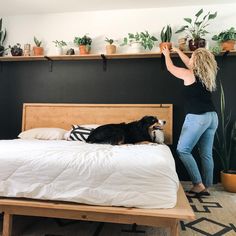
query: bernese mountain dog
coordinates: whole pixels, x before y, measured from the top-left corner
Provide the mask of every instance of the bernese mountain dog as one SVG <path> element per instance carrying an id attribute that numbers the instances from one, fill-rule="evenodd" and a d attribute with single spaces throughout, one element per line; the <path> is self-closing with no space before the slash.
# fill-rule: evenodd
<path id="1" fill-rule="evenodd" d="M 150 116 L 145 116 L 139 120 L 128 123 L 112 124 L 108 124 L 100 126 L 92 131 L 85 142 L 91 143 L 106 144 L 116 145 L 125 144 L 133 144 L 147 141 L 148 142 L 156 142 L 156 138 L 154 130 L 161 130 L 163 125 L 165 124 L 165 121 L 156 119 L 158 117 Z"/>

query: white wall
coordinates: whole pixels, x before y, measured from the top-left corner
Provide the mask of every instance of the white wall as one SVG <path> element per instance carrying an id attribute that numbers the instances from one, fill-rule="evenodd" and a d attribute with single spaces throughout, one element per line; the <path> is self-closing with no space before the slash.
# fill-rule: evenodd
<path id="1" fill-rule="evenodd" d="M 120 40 L 130 32 L 142 31 L 146 30 L 158 37 L 163 26 L 170 24 L 175 32 L 180 26 L 185 24 L 183 18 L 188 17 L 193 18 L 194 14 L 202 7 L 199 6 L 193 6 L 189 7 L 158 8 L 152 9 L 130 10 L 95 11 L 93 12 L 82 12 L 36 15 L 10 16 L 3 18 L 3 23 L 7 30 L 8 36 L 6 45 L 12 45 L 19 42 L 23 45 L 30 42 L 33 46 L 33 36 L 35 35 L 38 39 L 42 39 L 46 50 L 46 54 L 51 55 L 55 54 L 55 48 L 52 42 L 54 40 L 63 40 L 69 43 L 69 47 L 74 47 L 73 40 L 75 36 L 82 36 L 87 33 L 93 38 L 92 53 L 103 53 L 105 44 L 104 40 L 105 36 Z M 236 6 L 236 4 L 212 5 L 204 6 L 204 13 L 217 11 L 219 16 L 210 22 L 210 26 L 206 29 L 212 33 L 205 37 L 209 40 L 212 35 L 232 26 L 236 27 L 236 16 L 235 12 Z M 174 34 L 172 41 L 176 43 L 179 35 Z M 125 52 L 126 48 L 119 48 L 119 52 Z M 159 50 L 156 47 L 154 51 Z"/>

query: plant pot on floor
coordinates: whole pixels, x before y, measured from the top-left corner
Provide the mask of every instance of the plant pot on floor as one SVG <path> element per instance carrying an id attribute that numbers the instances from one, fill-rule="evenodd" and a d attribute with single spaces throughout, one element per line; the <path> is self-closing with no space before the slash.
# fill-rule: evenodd
<path id="1" fill-rule="evenodd" d="M 194 51 L 198 48 L 205 48 L 206 44 L 206 40 L 202 38 L 198 38 L 200 39 L 193 39 L 195 40 L 191 39 L 189 41 L 189 49 L 192 51 Z"/>
<path id="2" fill-rule="evenodd" d="M 116 46 L 114 45 L 106 45 L 106 54 L 115 54 L 116 52 Z"/>
<path id="3" fill-rule="evenodd" d="M 172 43 L 170 42 L 163 42 L 159 44 L 161 54 L 163 49 L 163 48 L 167 47 L 170 51 L 172 47 Z"/>
<path id="4" fill-rule="evenodd" d="M 44 51 L 43 47 L 33 47 L 34 56 L 39 56 L 44 55 Z"/>
<path id="5" fill-rule="evenodd" d="M 228 172 L 222 171 L 221 172 L 221 182 L 223 186 L 226 191 L 236 193 L 236 171 L 232 171 L 234 170 L 230 171 L 226 171 Z"/>
<path id="6" fill-rule="evenodd" d="M 221 43 L 222 50 L 227 51 L 229 51 L 234 50 L 235 42 L 234 40 L 229 40 Z"/>

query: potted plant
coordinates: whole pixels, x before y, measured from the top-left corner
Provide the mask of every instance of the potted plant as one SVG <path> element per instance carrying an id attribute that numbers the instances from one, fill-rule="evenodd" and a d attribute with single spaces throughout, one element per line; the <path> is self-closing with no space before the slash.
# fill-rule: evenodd
<path id="1" fill-rule="evenodd" d="M 12 56 L 22 56 L 23 54 L 23 49 L 22 49 L 20 44 L 18 42 L 17 44 L 13 46 L 14 47 L 9 46 Z"/>
<path id="2" fill-rule="evenodd" d="M 114 43 L 114 40 L 112 39 L 110 39 L 106 37 L 105 42 L 109 43 L 108 44 L 107 46 L 106 44 L 106 54 L 115 54 L 116 52 L 116 46 L 112 43 Z"/>
<path id="3" fill-rule="evenodd" d="M 54 40 L 56 41 L 52 41 L 55 45 L 55 46 L 58 50 L 58 55 L 62 55 L 63 53 L 63 47 L 67 46 L 67 43 L 65 41 L 61 40 L 62 41 Z"/>
<path id="4" fill-rule="evenodd" d="M 3 45 L 4 42 L 6 38 L 7 32 L 6 34 L 6 29 L 3 30 L 2 27 L 2 17 L 0 20 L 0 56 L 3 56 L 5 50 L 6 50 L 4 46 Z"/>
<path id="5" fill-rule="evenodd" d="M 222 50 L 220 49 L 222 49 L 220 44 L 218 42 L 215 46 L 210 48 L 210 51 L 215 55 L 219 55 L 220 54 Z"/>
<path id="6" fill-rule="evenodd" d="M 221 32 L 217 35 L 214 35 L 212 38 L 212 40 L 217 41 L 221 46 L 222 50 L 229 51 L 234 49 L 236 38 L 236 31 L 234 27 L 232 27 L 229 29 Z"/>
<path id="7" fill-rule="evenodd" d="M 40 56 L 44 54 L 44 50 L 42 46 L 41 48 L 42 41 L 39 41 L 34 35 L 34 42 L 36 46 L 33 47 L 33 51 L 35 56 Z"/>
<path id="8" fill-rule="evenodd" d="M 169 51 L 172 47 L 172 43 L 170 42 L 171 40 L 172 34 L 172 30 L 170 26 L 171 25 L 167 25 L 167 26 L 162 28 L 160 36 L 161 38 L 161 43 L 159 44 L 160 50 L 162 53 L 162 49 L 167 46 L 169 49 Z"/>
<path id="9" fill-rule="evenodd" d="M 236 170 L 232 170 L 231 168 L 232 158 L 235 158 L 236 154 L 236 121 L 232 121 L 231 118 L 231 112 L 228 114 L 226 114 L 224 89 L 223 88 L 222 83 L 220 83 L 220 115 L 219 117 L 220 125 L 217 131 L 216 136 L 216 144 L 214 147 L 214 149 L 216 153 L 219 157 L 222 165 L 223 170 L 221 172 L 221 180 L 222 184 L 225 189 L 226 190 L 230 192 L 236 192 Z"/>
<path id="10" fill-rule="evenodd" d="M 80 54 L 89 54 L 91 49 L 92 39 L 86 35 L 82 36 L 84 37 L 76 37 L 74 38 L 74 42 L 78 47 L 79 45 L 79 50 Z"/>
<path id="11" fill-rule="evenodd" d="M 140 47 L 145 50 L 152 50 L 152 49 L 154 46 L 156 41 L 158 41 L 157 38 L 151 35 L 150 35 L 148 31 L 144 31 L 146 32 L 135 33 L 137 34 L 129 33 L 128 32 L 128 37 L 126 37 L 123 39 L 123 43 L 120 45 L 123 46 L 128 45 L 132 47 L 134 45 L 136 46 L 133 51 L 134 52 L 140 52 Z"/>
<path id="12" fill-rule="evenodd" d="M 202 14 L 203 13 L 203 9 L 200 9 L 195 15 L 195 19 L 193 20 L 190 18 L 184 18 L 184 20 L 189 24 L 183 26 L 178 30 L 174 33 L 180 33 L 185 31 L 185 34 L 186 32 L 188 38 L 190 39 L 188 43 L 189 43 L 189 48 L 192 52 L 193 51 L 200 47 L 205 47 L 206 43 L 205 39 L 203 37 L 208 33 L 209 33 L 206 29 L 209 24 L 209 21 L 214 19 L 217 15 L 217 12 L 213 13 L 215 14 L 210 14 L 210 12 L 209 12 L 200 19 L 199 18 Z"/>

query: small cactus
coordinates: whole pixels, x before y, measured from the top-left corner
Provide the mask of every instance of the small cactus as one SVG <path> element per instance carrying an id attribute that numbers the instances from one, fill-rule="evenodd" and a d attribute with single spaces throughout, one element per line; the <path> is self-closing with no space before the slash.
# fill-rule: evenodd
<path id="1" fill-rule="evenodd" d="M 42 42 L 43 41 L 39 41 L 34 35 L 34 41 L 36 46 L 39 47 L 41 46 Z"/>
<path id="2" fill-rule="evenodd" d="M 110 39 L 106 37 L 105 42 L 109 43 L 111 46 L 113 44 L 115 40 L 114 39 Z"/>

